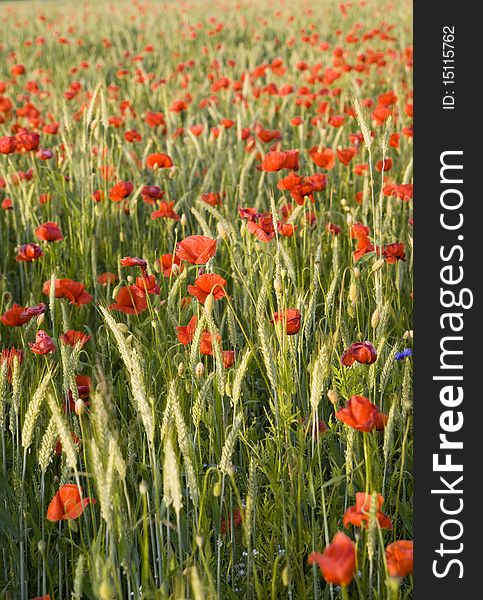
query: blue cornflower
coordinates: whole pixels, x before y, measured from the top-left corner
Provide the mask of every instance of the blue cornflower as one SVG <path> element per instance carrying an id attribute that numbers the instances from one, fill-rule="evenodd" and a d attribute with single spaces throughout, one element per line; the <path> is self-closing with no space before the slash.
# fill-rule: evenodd
<path id="1" fill-rule="evenodd" d="M 411 349 L 409 348 L 405 348 L 402 352 L 398 352 L 395 356 L 395 360 L 401 360 L 408 357 L 413 355 L 413 353 Z"/>

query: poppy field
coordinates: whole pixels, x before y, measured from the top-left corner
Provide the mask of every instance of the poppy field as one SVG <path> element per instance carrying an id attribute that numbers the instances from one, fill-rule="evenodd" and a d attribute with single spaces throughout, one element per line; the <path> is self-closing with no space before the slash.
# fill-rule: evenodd
<path id="1" fill-rule="evenodd" d="M 412 493 L 412 163 L 413 121 L 411 3 L 381 0 L 319 1 L 220 0 L 98 2 L 13 2 L 0 4 L 0 453 L 0 599 L 131 599 L 409 599 L 413 592 Z"/>

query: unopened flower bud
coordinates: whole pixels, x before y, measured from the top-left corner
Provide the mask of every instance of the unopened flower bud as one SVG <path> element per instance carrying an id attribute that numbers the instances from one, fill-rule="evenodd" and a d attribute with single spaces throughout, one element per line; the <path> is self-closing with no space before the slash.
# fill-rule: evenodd
<path id="1" fill-rule="evenodd" d="M 183 376 L 185 368 L 185 366 L 183 362 L 180 362 L 178 366 L 178 376 L 181 377 Z"/>
<path id="2" fill-rule="evenodd" d="M 45 320 L 45 313 L 41 313 L 43 314 L 38 315 L 36 320 L 37 326 L 37 327 L 41 327 L 41 326 Z"/>
<path id="3" fill-rule="evenodd" d="M 221 494 L 221 483 L 218 481 L 214 484 L 213 489 L 213 494 L 215 497 L 219 497 Z"/>
<path id="4" fill-rule="evenodd" d="M 186 227 L 187 223 L 187 218 L 185 214 L 183 212 L 182 216 L 181 214 L 180 223 L 182 227 Z"/>
<path id="5" fill-rule="evenodd" d="M 139 492 L 143 495 L 147 494 L 148 492 L 148 488 L 147 483 L 145 480 L 141 480 L 140 484 L 139 485 Z"/>
<path id="6" fill-rule="evenodd" d="M 197 378 L 201 378 L 204 374 L 205 368 L 203 363 L 202 362 L 198 362 L 195 368 L 195 375 Z"/>
<path id="7" fill-rule="evenodd" d="M 226 240 L 227 238 L 227 233 L 222 223 L 220 222 L 217 223 L 217 227 L 218 235 L 219 235 L 221 239 Z"/>
<path id="8" fill-rule="evenodd" d="M 350 227 L 352 226 L 353 222 L 353 218 L 351 214 L 348 214 L 346 218 L 347 225 Z"/>
<path id="9" fill-rule="evenodd" d="M 349 289 L 349 298 L 351 302 L 356 302 L 358 298 L 358 286 L 354 283 L 356 282 L 351 282 Z"/>
<path id="10" fill-rule="evenodd" d="M 374 262 L 372 266 L 371 272 L 375 272 L 381 269 L 384 265 L 385 261 L 383 258 L 380 258 Z"/>
<path id="11" fill-rule="evenodd" d="M 407 340 L 408 339 L 413 339 L 413 330 L 406 330 L 403 335 L 403 339 Z"/>
<path id="12" fill-rule="evenodd" d="M 85 403 L 83 399 L 79 398 L 75 403 L 75 411 L 76 415 L 81 416 L 82 416 L 85 410 Z"/>
<path id="13" fill-rule="evenodd" d="M 379 322 L 380 316 L 380 312 L 378 308 L 376 308 L 373 313 L 371 317 L 371 324 L 372 328 L 376 328 Z"/>
<path id="14" fill-rule="evenodd" d="M 344 198 L 342 198 L 340 202 L 341 204 L 341 206 L 345 207 L 347 204 L 347 200 Z"/>
<path id="15" fill-rule="evenodd" d="M 100 599 L 101 600 L 112 600 L 115 596 L 115 594 L 112 586 L 110 582 L 106 580 L 105 580 L 101 582 L 101 583 L 98 590 L 98 595 Z"/>
<path id="16" fill-rule="evenodd" d="M 205 301 L 204 307 L 205 313 L 207 314 L 208 318 L 212 313 L 214 305 L 214 297 L 212 293 L 210 293 L 207 297 Z"/>
<path id="17" fill-rule="evenodd" d="M 353 271 L 354 277 L 359 278 L 361 274 L 360 269 L 358 267 L 354 267 Z"/>
<path id="18" fill-rule="evenodd" d="M 332 389 L 331 389 L 327 391 L 327 396 L 329 400 L 334 407 L 337 407 L 339 399 L 336 391 Z"/>

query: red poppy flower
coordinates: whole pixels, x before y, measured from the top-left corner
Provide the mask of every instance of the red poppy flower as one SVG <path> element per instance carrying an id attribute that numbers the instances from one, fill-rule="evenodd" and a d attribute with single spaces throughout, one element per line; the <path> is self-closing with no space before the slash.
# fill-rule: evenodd
<path id="1" fill-rule="evenodd" d="M 29 346 L 32 352 L 39 355 L 44 355 L 55 352 L 55 345 L 53 341 L 47 333 L 42 330 L 37 331 L 35 343 L 29 343 Z"/>
<path id="2" fill-rule="evenodd" d="M 358 492 L 356 495 L 356 504 L 346 510 L 343 519 L 344 526 L 347 527 L 351 524 L 360 528 L 364 524 L 368 524 L 369 520 L 369 513 L 371 501 L 371 495 L 363 492 Z M 379 525 L 382 529 L 392 529 L 392 523 L 389 517 L 380 511 L 381 510 L 384 500 L 382 496 L 378 493 L 377 514 L 377 518 Z"/>
<path id="3" fill-rule="evenodd" d="M 362 396 L 353 395 L 345 407 L 336 412 L 336 417 L 349 426 L 359 431 L 368 432 L 373 430 L 375 426 L 378 413 L 377 407 L 366 398 Z"/>
<path id="4" fill-rule="evenodd" d="M 176 326 L 178 340 L 181 344 L 186 345 L 192 342 L 197 325 L 197 318 L 195 314 L 189 322 L 187 326 Z"/>
<path id="5" fill-rule="evenodd" d="M 298 170 L 299 166 L 299 153 L 298 149 L 293 151 L 275 151 L 267 153 L 263 159 L 261 167 L 263 171 L 270 172 L 275 172 L 284 169 Z"/>
<path id="6" fill-rule="evenodd" d="M 121 259 L 120 260 L 120 264 L 124 267 L 138 267 L 142 269 L 144 272 L 147 268 L 147 262 L 146 260 L 135 257 L 125 257 Z"/>
<path id="7" fill-rule="evenodd" d="M 120 202 L 131 194 L 134 188 L 133 184 L 128 181 L 120 181 L 114 185 L 109 191 L 109 198 L 114 202 Z"/>
<path id="8" fill-rule="evenodd" d="M 47 222 L 36 227 L 35 234 L 39 241 L 51 242 L 56 241 L 63 240 L 64 237 L 58 225 L 54 222 Z"/>
<path id="9" fill-rule="evenodd" d="M 114 273 L 110 272 L 105 272 L 97 276 L 98 283 L 102 285 L 113 284 L 118 280 L 118 276 Z"/>
<path id="10" fill-rule="evenodd" d="M 386 549 L 386 558 L 389 575 L 392 577 L 397 577 L 401 578 L 413 572 L 413 541 L 407 540 L 399 540 L 388 545 Z"/>
<path id="11" fill-rule="evenodd" d="M 287 309 L 280 312 L 275 312 L 273 318 L 272 323 L 276 323 L 280 322 L 284 323 L 287 335 L 293 335 L 297 334 L 300 330 L 301 320 L 301 312 L 297 309 Z"/>
<path id="12" fill-rule="evenodd" d="M 388 264 L 392 264 L 397 262 L 398 260 L 405 261 L 404 243 L 395 243 L 388 245 L 383 248 L 382 254 Z"/>
<path id="13" fill-rule="evenodd" d="M 202 201 L 211 206 L 217 206 L 221 204 L 222 202 L 222 194 L 219 192 L 208 192 L 210 193 L 205 193 L 201 195 L 201 197 Z"/>
<path id="14" fill-rule="evenodd" d="M 384 430 L 388 420 L 388 415 L 383 414 L 378 411 L 375 422 L 375 429 L 378 431 L 382 431 Z"/>
<path id="15" fill-rule="evenodd" d="M 235 351 L 233 350 L 226 350 L 222 352 L 222 357 L 224 368 L 228 369 L 232 367 L 235 361 Z"/>
<path id="16" fill-rule="evenodd" d="M 176 244 L 176 256 L 181 260 L 185 260 L 191 264 L 206 264 L 210 258 L 214 256 L 216 252 L 216 240 L 200 235 L 195 235 L 186 238 Z"/>
<path id="17" fill-rule="evenodd" d="M 21 262 L 31 262 L 41 257 L 43 254 L 42 248 L 38 245 L 34 243 L 29 243 L 19 247 L 17 256 L 16 257 L 16 261 Z"/>
<path id="18" fill-rule="evenodd" d="M 67 484 L 62 486 L 52 500 L 47 511 L 47 520 L 54 522 L 69 519 L 77 519 L 83 512 L 85 507 L 90 503 L 94 504 L 95 500 L 87 497 L 81 498 L 81 491 L 76 484 Z"/>
<path id="19" fill-rule="evenodd" d="M 267 214 L 265 215 L 259 215 L 256 220 L 249 220 L 247 224 L 247 229 L 258 238 L 259 241 L 266 243 L 270 241 L 274 238 L 276 233 L 273 222 L 273 218 L 271 214 Z"/>
<path id="20" fill-rule="evenodd" d="M 142 200 L 147 204 L 154 205 L 156 200 L 160 200 L 165 194 L 164 190 L 163 192 L 160 187 L 154 185 L 152 186 L 144 185 L 141 191 Z"/>
<path id="21" fill-rule="evenodd" d="M 283 222 L 279 221 L 277 224 L 277 229 L 280 234 L 284 237 L 292 237 L 297 229 L 297 226 L 290 223 Z"/>
<path id="22" fill-rule="evenodd" d="M 109 310 L 117 310 L 126 314 L 139 314 L 145 311 L 148 307 L 145 292 L 135 285 L 121 287 L 115 299 L 115 303 L 109 305 Z"/>
<path id="23" fill-rule="evenodd" d="M 13 210 L 13 203 L 11 199 L 12 198 L 4 198 L 1 203 L 1 208 L 4 210 Z M 0 182 L 1 184 L 1 180 Z"/>
<path id="24" fill-rule="evenodd" d="M 60 336 L 61 341 L 66 345 L 75 346 L 79 343 L 83 346 L 91 339 L 91 336 L 79 331 L 73 330 L 69 330 Z"/>
<path id="25" fill-rule="evenodd" d="M 210 331 L 204 330 L 201 335 L 200 344 L 200 353 L 204 355 L 213 356 L 213 337 Z M 216 337 L 219 345 L 221 343 L 221 337 L 218 333 Z"/>
<path id="26" fill-rule="evenodd" d="M 395 196 L 400 199 L 406 202 L 410 201 L 413 197 L 413 184 L 399 184 L 401 185 L 391 183 L 387 185 L 383 188 L 383 192 L 385 196 Z"/>
<path id="27" fill-rule="evenodd" d="M 357 149 L 354 147 L 347 147 L 349 148 L 342 149 L 342 148 L 337 150 L 337 156 L 339 160 L 343 165 L 347 166 L 357 153 Z"/>
<path id="28" fill-rule="evenodd" d="M 341 364 L 345 366 L 350 366 L 355 362 L 363 364 L 371 364 L 375 362 L 377 358 L 377 352 L 373 345 L 370 342 L 366 341 L 364 342 L 355 342 L 345 350 L 341 357 Z"/>
<path id="29" fill-rule="evenodd" d="M 16 140 L 15 136 L 0 136 L 0 154 L 11 154 L 15 152 L 17 147 Z"/>
<path id="30" fill-rule="evenodd" d="M 103 201 L 105 197 L 105 194 L 103 190 L 99 189 L 97 189 L 92 195 L 92 199 L 96 202 L 98 203 Z"/>
<path id="31" fill-rule="evenodd" d="M 235 509 L 229 519 L 221 519 L 221 533 L 224 534 L 231 530 L 232 522 L 234 527 L 236 528 L 240 527 L 243 521 L 242 516 L 240 509 Z"/>
<path id="32" fill-rule="evenodd" d="M 212 293 L 215 300 L 219 300 L 227 295 L 224 288 L 226 281 L 219 275 L 210 273 L 199 276 L 196 280 L 194 285 L 188 285 L 188 293 L 196 297 L 198 301 L 204 304 L 209 294 Z"/>
<path id="33" fill-rule="evenodd" d="M 13 307 L 0 316 L 1 322 L 6 326 L 20 326 L 28 322 L 33 317 L 45 313 L 46 306 L 43 302 L 36 306 L 28 307 L 24 308 L 20 305 L 14 303 Z"/>
<path id="34" fill-rule="evenodd" d="M 313 162 L 318 166 L 327 170 L 333 169 L 335 165 L 335 156 L 334 152 L 330 149 L 325 149 L 323 148 L 319 150 L 319 147 L 315 146 L 309 150 L 309 155 Z"/>
<path id="35" fill-rule="evenodd" d="M 158 295 L 160 294 L 160 289 L 158 284 L 154 275 L 146 275 L 136 278 L 135 285 L 143 291 L 144 293 Z"/>
<path id="36" fill-rule="evenodd" d="M 332 223 L 327 222 L 325 226 L 326 231 L 334 235 L 339 235 L 341 232 L 341 227 L 338 226 Z"/>
<path id="37" fill-rule="evenodd" d="M 171 275 L 175 275 L 182 272 L 184 270 L 184 266 L 178 257 L 172 254 L 163 254 L 159 260 L 158 263 L 162 271 L 164 277 L 170 277 Z"/>
<path id="38" fill-rule="evenodd" d="M 173 166 L 173 162 L 171 158 L 167 155 L 162 153 L 156 153 L 148 155 L 146 159 L 146 164 L 148 168 L 154 169 L 155 167 L 159 169 L 162 168 L 169 168 Z"/>
<path id="39" fill-rule="evenodd" d="M 391 158 L 387 158 L 384 160 L 379 160 L 376 164 L 376 169 L 380 172 L 386 172 L 392 169 L 392 160 Z"/>
<path id="40" fill-rule="evenodd" d="M 338 585 L 348 585 L 352 580 L 356 565 L 356 557 L 355 546 L 351 539 L 342 532 L 338 532 L 334 537 L 331 543 L 325 549 L 323 553 L 313 552 L 308 556 L 308 565 L 316 564 L 318 565 L 326 581 Z"/>
<path id="41" fill-rule="evenodd" d="M 14 360 L 17 360 L 19 365 L 22 363 L 24 356 L 24 350 L 18 350 L 14 347 L 10 348 L 5 348 L 1 351 L 0 358 L 0 365 L 6 362 L 7 366 L 7 379 L 10 384 L 12 381 Z"/>
<path id="42" fill-rule="evenodd" d="M 170 218 L 176 221 L 180 221 L 180 217 L 173 209 L 175 202 L 173 201 L 170 202 L 164 201 L 159 202 L 158 210 L 151 213 L 151 219 L 155 220 L 159 218 Z"/>
<path id="43" fill-rule="evenodd" d="M 87 304 L 93 300 L 93 296 L 88 293 L 85 289 L 85 285 L 70 279 L 62 279 L 58 280 L 55 280 L 54 284 L 55 288 L 55 298 L 67 298 L 71 304 L 79 307 L 81 305 Z M 50 287 L 51 281 L 49 280 L 44 283 L 42 291 L 44 295 L 50 296 Z"/>

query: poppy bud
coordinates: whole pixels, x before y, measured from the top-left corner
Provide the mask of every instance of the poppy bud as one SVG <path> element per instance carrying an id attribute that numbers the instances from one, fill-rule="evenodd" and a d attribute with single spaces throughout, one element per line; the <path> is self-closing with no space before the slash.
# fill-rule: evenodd
<path id="1" fill-rule="evenodd" d="M 353 282 L 351 282 L 349 289 L 349 298 L 351 302 L 357 302 L 358 296 L 358 289 L 357 285 Z"/>
<path id="2" fill-rule="evenodd" d="M 359 278 L 361 274 L 360 269 L 358 267 L 354 267 L 353 271 L 354 277 Z"/>
<path id="3" fill-rule="evenodd" d="M 337 407 L 339 398 L 338 399 L 338 395 L 336 391 L 332 389 L 331 389 L 327 391 L 327 396 L 329 400 L 334 407 Z"/>
<path id="4" fill-rule="evenodd" d="M 114 591 L 110 582 L 105 580 L 100 584 L 98 591 L 98 593 L 100 600 L 112 600 L 115 596 Z"/>
<path id="5" fill-rule="evenodd" d="M 413 339 L 413 330 L 406 330 L 403 335 L 403 339 Z"/>
<path id="6" fill-rule="evenodd" d="M 180 362 L 178 366 L 178 376 L 181 377 L 182 377 L 185 369 L 185 366 L 183 362 Z"/>
<path id="7" fill-rule="evenodd" d="M 347 205 L 347 200 L 344 198 L 342 198 L 340 202 L 341 206 L 344 207 Z"/>
<path id="8" fill-rule="evenodd" d="M 225 392 L 227 396 L 231 398 L 232 392 L 231 386 L 229 382 L 227 382 L 225 388 Z"/>
<path id="9" fill-rule="evenodd" d="M 346 218 L 347 225 L 350 227 L 352 226 L 353 222 L 353 218 L 351 214 L 348 214 Z"/>
<path id="10" fill-rule="evenodd" d="M 373 263 L 371 270 L 371 272 L 375 272 L 381 269 L 383 266 L 385 262 L 386 261 L 382 258 L 380 258 Z"/>
<path id="11" fill-rule="evenodd" d="M 145 480 L 141 480 L 140 484 L 139 485 L 139 492 L 143 495 L 147 494 L 148 492 L 148 488 L 147 484 Z"/>
<path id="12" fill-rule="evenodd" d="M 205 301 L 204 308 L 206 313 L 208 317 L 210 316 L 213 310 L 214 302 L 214 297 L 212 293 L 210 293 L 207 297 Z"/>
<path id="13" fill-rule="evenodd" d="M 38 551 L 42 554 L 44 553 L 46 548 L 46 544 L 44 540 L 39 540 L 38 545 L 37 543 Z"/>
<path id="14" fill-rule="evenodd" d="M 129 284 L 133 284 L 134 280 L 133 276 L 129 275 L 128 277 L 127 275 L 127 281 Z"/>
<path id="15" fill-rule="evenodd" d="M 124 242 L 124 235 L 123 231 L 120 231 L 119 236 L 119 238 L 120 242 Z"/>
<path id="16" fill-rule="evenodd" d="M 187 218 L 185 214 L 182 214 L 180 218 L 180 222 L 182 227 L 186 227 L 187 223 Z"/>
<path id="17" fill-rule="evenodd" d="M 198 534 L 195 539 L 196 539 L 196 543 L 198 547 L 199 548 L 201 549 L 202 548 L 204 543 L 204 537 Z"/>
<path id="18" fill-rule="evenodd" d="M 197 378 L 201 378 L 204 374 L 205 368 L 203 363 L 202 362 L 198 362 L 195 368 L 195 375 Z"/>
<path id="19" fill-rule="evenodd" d="M 41 327 L 41 326 L 45 320 L 45 313 L 43 313 L 38 315 L 36 320 L 37 326 L 37 327 Z"/>
<path id="20" fill-rule="evenodd" d="M 371 326 L 375 329 L 377 326 L 379 322 L 380 313 L 378 308 L 376 308 L 373 313 L 371 317 Z"/>
<path id="21" fill-rule="evenodd" d="M 75 403 L 75 412 L 77 416 L 82 416 L 84 412 L 85 406 L 85 404 L 83 400 L 79 398 Z"/>
<path id="22" fill-rule="evenodd" d="M 217 223 L 217 227 L 218 235 L 219 235 L 221 239 L 226 240 L 227 238 L 227 233 L 222 223 L 220 222 Z"/>
<path id="23" fill-rule="evenodd" d="M 215 497 L 219 497 L 221 494 L 221 483 L 218 481 L 214 484 L 213 489 L 213 494 Z"/>
<path id="24" fill-rule="evenodd" d="M 282 582 L 285 587 L 287 587 L 289 583 L 289 569 L 287 565 L 283 570 L 282 573 Z"/>

